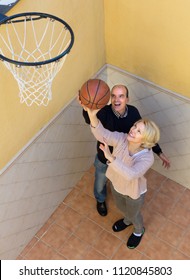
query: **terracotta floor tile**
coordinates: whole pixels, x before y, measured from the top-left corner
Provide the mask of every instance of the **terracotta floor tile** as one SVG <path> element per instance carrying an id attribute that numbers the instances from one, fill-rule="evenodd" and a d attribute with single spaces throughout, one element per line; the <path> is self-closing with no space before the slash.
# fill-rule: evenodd
<path id="1" fill-rule="evenodd" d="M 190 210 L 190 189 L 185 189 L 185 190 L 180 198 L 179 203 L 181 203 L 183 206 L 185 208 L 189 210 Z"/>
<path id="2" fill-rule="evenodd" d="M 83 255 L 85 255 L 85 251 L 86 253 L 89 247 L 89 244 L 81 240 L 77 237 L 73 235 L 68 238 L 59 251 L 66 259 L 71 260 L 73 259 L 78 260 L 76 259 L 80 260 L 83 259 Z"/>
<path id="3" fill-rule="evenodd" d="M 92 245 L 98 237 L 100 233 L 101 233 L 103 229 L 97 224 L 87 218 L 81 222 L 79 227 L 78 227 L 74 233 L 77 236 L 82 240 L 87 243 Z"/>
<path id="4" fill-rule="evenodd" d="M 41 238 L 48 230 L 51 226 L 54 221 L 52 218 L 48 219 L 47 221 L 36 234 L 36 237 Z"/>
<path id="5" fill-rule="evenodd" d="M 142 254 L 141 260 L 149 260 L 151 259 L 147 256 L 143 254 Z"/>
<path id="6" fill-rule="evenodd" d="M 61 214 L 62 216 L 67 206 L 62 202 L 54 212 L 51 216 L 50 219 L 52 219 L 54 222 Z"/>
<path id="7" fill-rule="evenodd" d="M 110 217 L 110 213 L 109 212 L 107 216 L 101 216 L 97 213 L 98 212 L 93 210 L 95 209 L 91 209 L 89 212 L 88 218 L 96 223 L 103 228 L 109 230 L 111 230 L 111 226 L 112 224 L 109 217 Z"/>
<path id="8" fill-rule="evenodd" d="M 62 256 L 50 247 L 42 242 L 43 241 L 39 241 L 30 251 L 26 256 L 26 260 L 48 260 L 65 259 L 64 256 Z"/>
<path id="9" fill-rule="evenodd" d="M 180 251 L 190 258 L 190 228 L 189 228 L 185 235 L 183 237 L 178 247 L 179 252 Z"/>
<path id="10" fill-rule="evenodd" d="M 149 169 L 145 176 L 147 179 L 148 184 L 148 188 L 151 187 L 149 188 L 156 189 L 158 192 L 158 190 L 161 185 L 166 179 L 166 177 L 160 174 L 152 169 Z"/>
<path id="11" fill-rule="evenodd" d="M 175 250 L 172 254 L 172 260 L 189 260 L 190 258 L 189 257 L 185 255 L 181 252 L 177 250 Z"/>
<path id="12" fill-rule="evenodd" d="M 71 201 L 70 200 L 69 206 L 79 213 L 83 215 L 88 215 L 90 209 L 94 209 L 96 204 L 95 199 L 92 197 L 88 195 L 83 192 L 79 192 L 77 196 Z"/>
<path id="13" fill-rule="evenodd" d="M 90 186 L 93 186 L 94 182 L 94 174 L 86 172 L 85 174 L 77 184 L 76 187 L 77 187 L 84 192 L 93 197 L 94 197 L 93 190 L 94 189 Z"/>
<path id="14" fill-rule="evenodd" d="M 76 198 L 79 194 L 81 192 L 80 189 L 79 189 L 75 187 L 74 187 L 72 191 L 68 194 L 64 200 L 64 203 L 68 205 L 74 200 L 76 199 Z"/>
<path id="15" fill-rule="evenodd" d="M 180 227 L 176 224 L 172 223 L 174 222 L 167 221 L 167 222 L 161 229 L 158 234 L 158 237 L 164 241 L 176 247 L 179 243 L 184 234 L 184 229 Z"/>
<path id="16" fill-rule="evenodd" d="M 168 217 L 169 219 L 180 226 L 181 226 L 185 228 L 187 228 L 190 224 L 190 210 L 188 210 L 185 208 L 184 208 L 182 204 L 178 202 L 175 206 L 174 208 Z"/>
<path id="17" fill-rule="evenodd" d="M 179 198 L 183 193 L 185 190 L 185 188 L 179 184 L 169 179 L 165 180 L 160 188 L 159 192 L 166 195 L 171 198 L 175 201 L 179 199 Z"/>
<path id="18" fill-rule="evenodd" d="M 166 195 L 159 192 L 156 195 L 152 200 L 149 205 L 149 208 L 150 206 L 152 210 L 159 213 L 165 217 L 167 217 L 175 203 L 172 198 L 171 198 Z"/>
<path id="19" fill-rule="evenodd" d="M 98 238 L 93 245 L 94 248 L 98 251 L 104 255 L 108 258 L 110 259 L 112 256 L 114 254 L 121 243 L 122 241 L 120 240 L 112 234 L 104 230 L 105 231 L 102 231 Z"/>
<path id="20" fill-rule="evenodd" d="M 115 260 L 138 260 L 142 259 L 142 254 L 135 249 L 128 249 L 126 245 L 126 243 L 122 243 L 121 245 L 113 256 L 112 259 Z"/>
<path id="21" fill-rule="evenodd" d="M 146 227 L 146 232 L 151 232 L 151 233 L 156 235 L 165 222 L 166 220 L 166 218 L 159 213 L 154 211 L 153 210 L 150 206 L 146 208 L 146 207 L 143 208 L 142 213 L 144 221 L 145 229 Z"/>
<path id="22" fill-rule="evenodd" d="M 51 246 L 56 249 L 58 249 L 62 246 L 65 241 L 71 234 L 71 232 L 66 229 L 65 229 L 58 225 L 54 224 L 50 227 L 50 228 L 44 235 L 42 238 L 43 241 L 50 246 Z"/>
<path id="23" fill-rule="evenodd" d="M 80 214 L 71 208 L 69 207 L 67 207 L 62 215 L 61 215 L 56 219 L 55 223 L 59 225 L 68 229 L 69 231 L 73 232 L 78 226 L 79 225 L 83 218 Z"/>
<path id="24" fill-rule="evenodd" d="M 107 260 L 107 257 L 102 254 L 94 249 L 92 246 L 86 254 L 85 254 L 83 259 L 86 260 Z"/>
<path id="25" fill-rule="evenodd" d="M 175 249 L 171 246 L 161 240 L 157 238 L 153 238 L 150 243 L 147 247 L 144 252 L 151 260 L 170 260 L 172 259 L 172 255 Z"/>
<path id="26" fill-rule="evenodd" d="M 151 200 L 152 200 L 156 193 L 156 191 L 154 189 L 148 188 L 145 198 L 145 202 L 144 203 L 145 205 L 149 204 Z"/>

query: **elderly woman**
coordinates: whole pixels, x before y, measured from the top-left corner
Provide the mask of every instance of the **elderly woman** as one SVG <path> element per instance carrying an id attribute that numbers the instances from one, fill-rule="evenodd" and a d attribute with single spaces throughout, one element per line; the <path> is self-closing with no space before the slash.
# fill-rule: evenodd
<path id="1" fill-rule="evenodd" d="M 112 192 L 117 206 L 124 214 L 124 218 L 115 222 L 112 228 L 115 232 L 121 231 L 132 225 L 134 226 L 134 230 L 127 242 L 127 247 L 131 249 L 135 248 L 138 246 L 145 231 L 143 224 L 143 219 L 140 211 L 144 201 L 144 197 L 147 190 L 147 184 L 144 175 L 152 165 L 154 161 L 154 156 L 151 148 L 159 141 L 160 135 L 159 129 L 155 123 L 147 119 L 142 119 L 138 121 L 133 125 L 128 134 L 116 132 L 111 132 L 103 127 L 96 115 L 99 110 L 92 110 L 83 107 L 88 113 L 91 124 L 91 130 L 97 140 L 101 142 L 100 147 L 107 159 L 108 167 L 106 174 L 111 183 Z M 111 153 L 108 145 L 113 146 L 113 152 Z"/>

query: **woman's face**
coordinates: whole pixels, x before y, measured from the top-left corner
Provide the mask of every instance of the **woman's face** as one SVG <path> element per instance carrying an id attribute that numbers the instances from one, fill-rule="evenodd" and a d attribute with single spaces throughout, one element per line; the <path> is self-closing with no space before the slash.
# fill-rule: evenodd
<path id="1" fill-rule="evenodd" d="M 143 142 L 143 135 L 145 127 L 144 123 L 143 122 L 139 122 L 135 124 L 131 127 L 131 128 L 127 136 L 127 139 L 129 142 L 138 143 L 142 144 Z"/>

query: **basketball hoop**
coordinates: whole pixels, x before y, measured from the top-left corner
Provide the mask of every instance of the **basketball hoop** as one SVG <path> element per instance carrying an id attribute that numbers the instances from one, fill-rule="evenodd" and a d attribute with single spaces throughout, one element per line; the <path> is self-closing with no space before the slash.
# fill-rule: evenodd
<path id="1" fill-rule="evenodd" d="M 49 14 L 34 12 L 29 12 L 27 13 L 17 14 L 1 19 L 0 24 L 0 58 L 13 75 L 17 82 L 19 87 L 19 92 L 20 102 L 30 106 L 33 104 L 47 106 L 52 97 L 52 84 L 53 80 L 62 67 L 65 61 L 67 55 L 70 51 L 74 42 L 74 34 L 70 26 L 66 22 L 59 18 Z"/>

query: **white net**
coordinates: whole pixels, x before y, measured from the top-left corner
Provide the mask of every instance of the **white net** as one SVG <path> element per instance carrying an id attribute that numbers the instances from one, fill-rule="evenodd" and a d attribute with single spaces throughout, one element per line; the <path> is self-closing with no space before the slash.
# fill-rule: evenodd
<path id="1" fill-rule="evenodd" d="M 20 102 L 30 106 L 33 104 L 47 106 L 52 97 L 52 84 L 53 80 L 62 67 L 67 55 L 60 56 L 68 47 L 71 41 L 71 35 L 69 31 L 62 23 L 47 17 L 38 18 L 31 16 L 22 16 L 22 19 L 9 21 L 0 26 L 0 54 L 5 57 L 15 62 L 13 63 L 4 59 L 3 61 L 5 65 L 11 72 L 18 83 Z M 22 62 L 29 64 L 22 65 Z M 37 65 L 31 65 L 31 63 L 35 63 Z M 53 61 L 55 57 L 59 58 Z M 52 62 L 45 63 L 49 60 Z"/>

